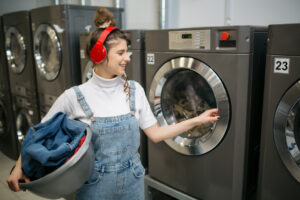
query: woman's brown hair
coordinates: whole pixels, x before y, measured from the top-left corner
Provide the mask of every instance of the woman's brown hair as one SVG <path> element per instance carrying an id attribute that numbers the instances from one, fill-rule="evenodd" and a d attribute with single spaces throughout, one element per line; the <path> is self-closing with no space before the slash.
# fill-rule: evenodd
<path id="1" fill-rule="evenodd" d="M 111 13 L 107 8 L 103 8 L 101 7 L 99 8 L 98 8 L 94 16 L 94 24 L 98 27 L 100 27 L 106 23 L 110 22 L 110 26 L 116 26 L 116 24 L 114 20 L 114 16 L 113 13 Z"/>

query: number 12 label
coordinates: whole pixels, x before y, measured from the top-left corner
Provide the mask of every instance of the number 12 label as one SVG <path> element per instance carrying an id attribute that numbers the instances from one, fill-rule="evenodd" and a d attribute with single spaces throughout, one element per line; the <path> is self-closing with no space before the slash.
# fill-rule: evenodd
<path id="1" fill-rule="evenodd" d="M 275 58 L 274 65 L 274 73 L 275 73 L 289 74 L 289 66 L 290 68 L 289 64 L 290 60 L 289 58 Z"/>

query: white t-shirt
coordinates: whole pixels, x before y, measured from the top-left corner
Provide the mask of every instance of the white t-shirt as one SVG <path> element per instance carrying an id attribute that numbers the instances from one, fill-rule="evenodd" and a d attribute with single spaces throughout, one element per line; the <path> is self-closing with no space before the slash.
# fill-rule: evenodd
<path id="1" fill-rule="evenodd" d="M 99 76 L 94 72 L 92 78 L 85 83 L 79 85 L 79 88 L 85 98 L 86 101 L 94 115 L 94 117 L 109 117 L 121 115 L 126 114 L 130 112 L 129 100 L 124 90 L 124 79 L 119 76 L 115 78 L 111 79 L 105 79 Z M 77 100 L 77 97 L 74 89 L 70 88 L 66 90 L 59 96 L 46 115 L 42 120 L 43 122 L 51 118 L 55 113 L 60 112 L 64 112 L 71 119 L 77 119 L 90 125 L 91 121 L 86 115 Z M 139 83 L 135 82 L 135 103 L 136 109 L 135 116 L 139 123 L 140 129 L 145 129 L 157 123 L 157 121 L 152 112 L 144 91 L 144 90 Z"/>

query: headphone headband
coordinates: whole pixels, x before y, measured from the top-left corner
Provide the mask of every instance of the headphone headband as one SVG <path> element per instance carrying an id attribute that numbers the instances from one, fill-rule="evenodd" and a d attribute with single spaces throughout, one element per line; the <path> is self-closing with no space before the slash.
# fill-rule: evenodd
<path id="1" fill-rule="evenodd" d="M 107 53 L 106 49 L 103 45 L 107 37 L 113 30 L 117 29 L 119 29 L 113 26 L 110 26 L 106 28 L 105 29 L 100 35 L 96 43 L 90 51 L 90 56 L 91 60 L 95 63 L 99 63 L 102 62 L 105 58 Z"/>

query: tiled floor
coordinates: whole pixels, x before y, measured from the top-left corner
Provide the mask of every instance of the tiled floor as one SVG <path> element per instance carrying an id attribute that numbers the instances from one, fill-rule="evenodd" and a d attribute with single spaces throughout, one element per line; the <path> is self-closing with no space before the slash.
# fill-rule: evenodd
<path id="1" fill-rule="evenodd" d="M 11 167 L 14 165 L 15 161 L 11 159 L 6 156 L 1 152 L 0 153 L 0 199 L 3 200 L 47 200 L 44 198 L 42 198 L 28 191 L 24 192 L 23 191 L 17 192 L 13 192 L 9 189 L 7 185 L 6 180 L 9 174 Z M 65 200 L 62 198 L 58 200 Z"/>

